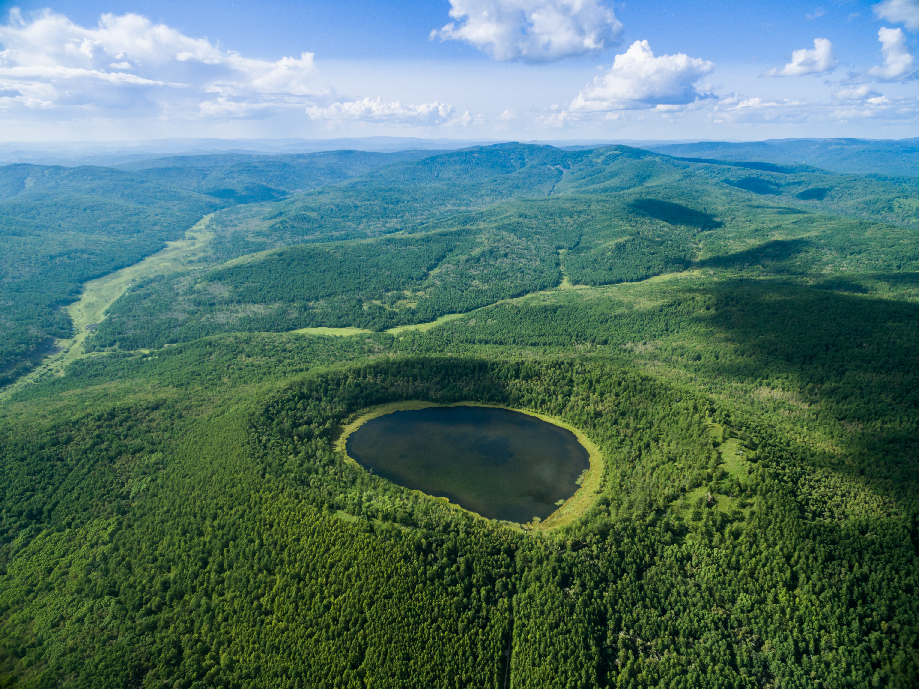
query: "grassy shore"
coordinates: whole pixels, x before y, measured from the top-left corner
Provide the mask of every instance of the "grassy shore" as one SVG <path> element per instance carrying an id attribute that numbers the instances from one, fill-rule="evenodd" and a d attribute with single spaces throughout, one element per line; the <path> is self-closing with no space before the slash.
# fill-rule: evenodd
<path id="1" fill-rule="evenodd" d="M 525 409 L 518 409 L 470 401 L 466 401 L 445 405 L 426 401 L 412 400 L 413 401 L 392 402 L 370 408 L 359 415 L 341 429 L 334 446 L 347 463 L 357 466 L 362 466 L 348 455 L 346 449 L 348 437 L 365 423 L 373 419 L 399 411 L 417 410 L 435 407 L 477 406 L 514 411 L 534 417 L 572 432 L 589 454 L 589 466 L 579 482 L 580 488 L 554 512 L 544 520 L 520 526 L 525 530 L 532 533 L 547 533 L 574 522 L 592 506 L 600 493 L 605 469 L 605 462 L 601 453 L 595 444 L 579 429 L 558 418 Z M 449 502 L 444 498 L 433 496 L 428 497 Z M 458 505 L 453 506 L 464 509 Z"/>

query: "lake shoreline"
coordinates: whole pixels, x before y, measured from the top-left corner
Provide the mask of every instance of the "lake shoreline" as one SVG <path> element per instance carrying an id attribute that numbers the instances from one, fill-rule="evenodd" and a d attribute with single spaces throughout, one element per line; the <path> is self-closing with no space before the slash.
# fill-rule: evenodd
<path id="1" fill-rule="evenodd" d="M 561 419 L 528 409 L 515 408 L 503 405 L 469 401 L 444 404 L 420 400 L 408 400 L 382 404 L 366 409 L 351 422 L 342 426 L 333 446 L 346 463 L 364 471 L 368 470 L 347 453 L 347 440 L 356 430 L 369 421 L 399 411 L 413 411 L 431 408 L 480 407 L 513 411 L 533 417 L 571 432 L 588 453 L 589 466 L 578 482 L 579 488 L 556 510 L 543 520 L 519 525 L 520 530 L 533 533 L 546 533 L 572 523 L 582 516 L 596 502 L 605 470 L 605 461 L 599 449 L 582 430 Z M 490 519 L 450 501 L 446 498 L 417 491 L 427 497 L 447 503 L 483 519 L 508 524 L 502 521 Z"/>

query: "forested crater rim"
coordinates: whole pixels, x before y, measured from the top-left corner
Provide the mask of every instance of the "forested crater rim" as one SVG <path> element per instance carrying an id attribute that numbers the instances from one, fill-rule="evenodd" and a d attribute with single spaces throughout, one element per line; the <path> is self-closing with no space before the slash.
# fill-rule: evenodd
<path id="1" fill-rule="evenodd" d="M 598 447 L 581 429 L 559 418 L 531 410 L 503 405 L 470 401 L 462 401 L 446 404 L 420 400 L 409 400 L 381 404 L 362 410 L 355 419 L 341 428 L 334 445 L 335 450 L 342 456 L 345 462 L 367 472 L 366 467 L 348 454 L 347 443 L 351 435 L 369 421 L 400 411 L 414 411 L 433 408 L 479 407 L 517 412 L 540 420 L 571 432 L 588 454 L 589 466 L 578 481 L 578 489 L 556 510 L 543 520 L 519 525 L 522 530 L 533 533 L 548 532 L 575 522 L 592 507 L 599 495 L 605 468 L 605 461 Z M 445 498 L 402 486 L 431 499 L 440 500 L 479 518 L 500 523 L 506 523 L 486 517 Z"/>

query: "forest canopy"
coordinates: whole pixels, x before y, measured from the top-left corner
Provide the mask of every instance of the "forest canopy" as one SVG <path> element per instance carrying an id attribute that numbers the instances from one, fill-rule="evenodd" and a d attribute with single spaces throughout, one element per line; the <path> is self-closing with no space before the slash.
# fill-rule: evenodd
<path id="1" fill-rule="evenodd" d="M 915 178 L 830 172 L 774 159 L 719 158 L 723 148 L 672 150 L 686 159 L 620 146 L 572 151 L 506 143 L 445 153 L 194 156 L 109 168 L 0 167 L 3 323 L 8 333 L 0 359 L 0 687 L 893 687 L 914 688 L 919 677 L 919 269 Z M 555 524 L 497 522 L 395 483 L 348 462 L 335 444 L 344 427 L 378 404 L 481 402 L 548 415 L 585 434 L 604 456 L 602 474 L 585 490 L 581 516 Z M 100 320 L 75 328 L 74 314 L 92 305 Z M 165 246 L 195 228 L 194 242 Z"/>

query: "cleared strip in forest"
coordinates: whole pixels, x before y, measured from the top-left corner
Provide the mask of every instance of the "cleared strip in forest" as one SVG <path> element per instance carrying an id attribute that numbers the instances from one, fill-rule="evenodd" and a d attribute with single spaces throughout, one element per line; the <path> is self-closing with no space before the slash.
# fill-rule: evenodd
<path id="1" fill-rule="evenodd" d="M 508 634 L 508 647 L 505 653 L 506 659 L 505 674 L 503 688 L 507 689 L 510 672 L 510 668 L 512 659 L 513 635 L 514 630 L 513 615 L 513 602 L 514 598 L 512 595 L 511 600 L 511 607 L 509 624 L 510 628 Z"/>

